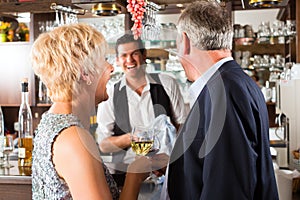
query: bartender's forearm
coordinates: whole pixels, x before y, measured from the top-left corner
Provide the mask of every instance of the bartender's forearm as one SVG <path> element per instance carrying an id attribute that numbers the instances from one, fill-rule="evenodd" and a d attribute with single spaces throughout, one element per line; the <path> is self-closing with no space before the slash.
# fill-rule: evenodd
<path id="1" fill-rule="evenodd" d="M 106 138 L 99 144 L 100 150 L 104 153 L 117 152 L 125 148 L 130 147 L 130 134 L 122 134 L 124 135 L 116 136 L 111 136 L 107 138 Z"/>

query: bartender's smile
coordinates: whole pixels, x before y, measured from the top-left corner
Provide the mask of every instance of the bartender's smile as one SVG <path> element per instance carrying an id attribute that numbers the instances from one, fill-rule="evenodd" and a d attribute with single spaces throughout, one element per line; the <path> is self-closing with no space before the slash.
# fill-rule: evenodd
<path id="1" fill-rule="evenodd" d="M 136 65 L 127 65 L 127 69 L 130 70 L 131 70 L 137 67 Z"/>

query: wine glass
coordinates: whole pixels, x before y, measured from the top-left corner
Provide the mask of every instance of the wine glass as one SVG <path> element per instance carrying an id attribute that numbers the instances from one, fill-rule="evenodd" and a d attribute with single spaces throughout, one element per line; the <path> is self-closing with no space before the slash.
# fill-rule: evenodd
<path id="1" fill-rule="evenodd" d="M 154 136 L 153 131 L 145 129 L 146 128 L 140 127 L 133 127 L 131 134 L 131 144 L 132 150 L 137 154 L 135 155 L 145 156 L 149 153 L 153 146 L 154 142 Z"/>
<path id="2" fill-rule="evenodd" d="M 142 156 L 146 156 L 150 157 L 157 153 L 159 151 L 160 147 L 160 143 L 157 137 L 155 129 L 147 129 L 140 127 L 135 127 L 132 129 L 131 136 L 131 145 L 132 149 L 136 154 L 137 155 Z M 149 181 L 156 182 L 157 178 L 156 175 L 151 172 L 150 171 L 149 177 L 144 181 Z"/>
<path id="3" fill-rule="evenodd" d="M 5 137 L 4 136 L 0 136 L 0 167 L 2 167 L 4 163 L 4 156 L 3 152 L 4 140 Z"/>
<path id="4" fill-rule="evenodd" d="M 13 151 L 14 147 L 13 137 L 10 135 L 8 135 L 4 137 L 4 140 L 3 153 L 5 157 L 5 161 L 3 165 L 4 168 L 10 168 L 14 166 L 10 164 L 10 155 Z"/>

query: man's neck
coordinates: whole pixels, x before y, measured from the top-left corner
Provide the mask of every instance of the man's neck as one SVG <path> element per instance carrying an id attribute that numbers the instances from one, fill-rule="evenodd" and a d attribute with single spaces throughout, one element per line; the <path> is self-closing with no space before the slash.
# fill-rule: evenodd
<path id="1" fill-rule="evenodd" d="M 137 92 L 137 94 L 141 96 L 142 92 L 144 88 L 147 84 L 147 82 L 145 76 L 145 72 L 144 74 L 136 77 L 126 77 L 126 82 L 129 87 L 136 92 Z"/>

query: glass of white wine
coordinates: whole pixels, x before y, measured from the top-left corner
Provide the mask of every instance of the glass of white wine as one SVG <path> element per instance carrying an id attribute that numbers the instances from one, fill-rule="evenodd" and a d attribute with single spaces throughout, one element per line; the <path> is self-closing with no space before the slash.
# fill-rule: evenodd
<path id="1" fill-rule="evenodd" d="M 8 135 L 4 137 L 4 140 L 3 153 L 5 156 L 5 161 L 2 167 L 6 168 L 10 168 L 14 166 L 10 164 L 10 155 L 13 151 L 14 147 L 13 137 L 10 135 Z"/>
<path id="2" fill-rule="evenodd" d="M 131 146 L 136 155 L 145 156 L 152 150 L 154 142 L 154 136 L 153 131 L 145 129 L 146 128 L 140 127 L 133 127 L 131 134 Z"/>
<path id="3" fill-rule="evenodd" d="M 155 129 L 148 129 L 141 127 L 135 127 L 132 129 L 131 136 L 131 145 L 133 152 L 137 155 L 150 157 L 154 155 L 159 151 L 160 147 L 160 143 L 157 136 L 155 135 L 157 134 Z M 151 172 L 150 171 L 149 177 L 144 181 L 150 181 L 156 183 L 157 179 L 156 175 Z"/>

